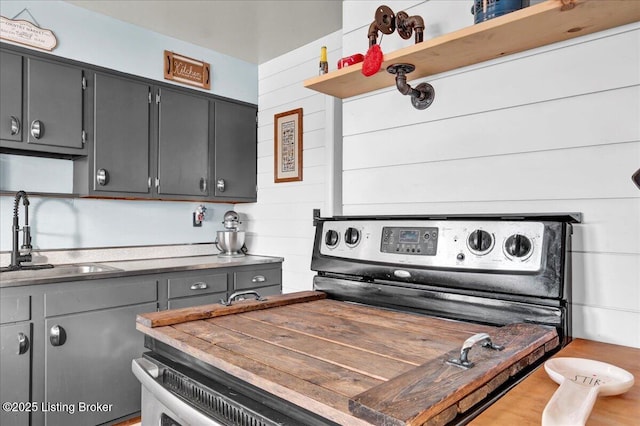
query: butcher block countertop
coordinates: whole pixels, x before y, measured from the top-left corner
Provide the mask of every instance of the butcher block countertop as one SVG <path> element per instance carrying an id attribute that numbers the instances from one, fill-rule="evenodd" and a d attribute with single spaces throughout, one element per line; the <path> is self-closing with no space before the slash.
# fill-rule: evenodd
<path id="1" fill-rule="evenodd" d="M 556 329 L 530 324 L 514 324 L 503 327 L 491 327 L 384 309 L 327 299 L 325 293 L 309 291 L 269 297 L 266 301 L 246 300 L 235 302 L 230 306 L 211 305 L 138 315 L 137 323 L 138 330 L 201 361 L 337 423 L 345 425 L 366 425 L 370 424 L 403 425 L 443 424 L 466 411 L 505 381 L 558 345 Z M 463 342 L 477 333 L 489 333 L 494 344 L 505 346 L 501 351 L 475 344 L 469 352 L 469 360 L 476 364 L 468 370 L 445 362 L 450 358 L 459 358 Z"/>
<path id="2" fill-rule="evenodd" d="M 635 378 L 634 386 L 624 394 L 614 396 L 598 397 L 586 425 L 637 425 L 640 418 L 640 349 L 580 339 L 575 339 L 553 357 L 565 357 L 586 358 L 608 363 L 629 371 Z M 537 425 L 541 423 L 542 413 L 548 401 L 559 386 L 550 379 L 542 366 L 533 373 L 484 412 L 471 423 L 474 426 L 515 425 Z"/>

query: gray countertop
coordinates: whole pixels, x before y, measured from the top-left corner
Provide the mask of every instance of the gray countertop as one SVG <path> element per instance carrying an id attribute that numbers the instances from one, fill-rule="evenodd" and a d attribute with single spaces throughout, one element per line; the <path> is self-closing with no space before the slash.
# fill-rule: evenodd
<path id="1" fill-rule="evenodd" d="M 226 257 L 215 255 L 149 259 L 139 260 L 80 263 L 72 265 L 58 265 L 51 269 L 13 271 L 0 273 L 0 288 L 61 282 L 110 278 L 147 274 L 187 271 L 194 270 L 247 266 L 282 262 L 284 258 L 278 257 L 248 255 L 240 257 Z M 84 268 L 85 272 L 81 272 Z"/>

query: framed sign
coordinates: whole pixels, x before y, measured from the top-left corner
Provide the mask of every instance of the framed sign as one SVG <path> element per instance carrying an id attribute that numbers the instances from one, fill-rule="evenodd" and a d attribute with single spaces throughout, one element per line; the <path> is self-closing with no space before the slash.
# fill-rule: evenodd
<path id="1" fill-rule="evenodd" d="M 303 108 L 293 110 L 274 115 L 274 183 L 297 181 L 302 181 L 303 159 L 302 161 L 303 149 Z"/>
<path id="2" fill-rule="evenodd" d="M 165 50 L 164 53 L 164 79 L 171 80 L 187 84 L 206 89 L 210 89 L 211 85 L 210 64 L 200 61 Z"/>
<path id="3" fill-rule="evenodd" d="M 56 47 L 57 43 L 56 35 L 50 30 L 41 28 L 28 21 L 9 19 L 0 15 L 0 39 L 2 39 L 40 49 L 51 51 Z"/>

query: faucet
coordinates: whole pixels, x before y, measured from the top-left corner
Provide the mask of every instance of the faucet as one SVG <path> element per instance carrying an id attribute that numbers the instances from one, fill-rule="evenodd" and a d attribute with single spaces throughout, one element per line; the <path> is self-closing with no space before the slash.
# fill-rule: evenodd
<path id="1" fill-rule="evenodd" d="M 15 196 L 13 216 L 12 237 L 12 242 L 11 263 L 9 267 L 12 270 L 16 270 L 21 268 L 21 263 L 25 262 L 29 262 L 32 260 L 31 251 L 32 250 L 30 229 L 28 211 L 29 202 L 28 195 L 25 191 L 18 191 Z M 18 212 L 20 199 L 22 199 L 25 215 L 23 231 L 23 243 L 21 247 L 21 251 L 18 250 L 18 234 L 20 230 L 19 225 L 19 217 Z"/>
<path id="2" fill-rule="evenodd" d="M 18 270 L 23 269 L 37 269 L 52 268 L 52 265 L 22 265 L 23 262 L 32 262 L 32 257 L 31 253 L 32 247 L 31 242 L 32 240 L 30 231 L 28 210 L 29 202 L 28 194 L 23 190 L 16 192 L 13 213 L 12 238 L 11 262 L 8 267 L 0 268 L 1 272 Z M 24 208 L 25 217 L 23 229 L 19 228 L 19 217 L 18 213 L 19 205 L 21 198 Z M 19 251 L 18 246 L 18 233 L 22 230 L 23 234 L 23 242 Z"/>

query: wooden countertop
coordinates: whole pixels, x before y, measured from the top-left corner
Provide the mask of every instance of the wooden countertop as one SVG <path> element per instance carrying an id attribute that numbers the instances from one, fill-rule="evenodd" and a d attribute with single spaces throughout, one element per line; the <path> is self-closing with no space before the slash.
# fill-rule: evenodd
<path id="1" fill-rule="evenodd" d="M 580 339 L 574 339 L 571 343 L 561 350 L 555 357 L 571 357 L 592 359 L 612 364 L 628 371 L 635 376 L 635 384 L 629 391 L 621 395 L 604 397 L 599 397 L 586 424 L 591 425 L 627 425 L 638 424 L 640 417 L 640 349 Z M 485 411 L 470 424 L 474 426 L 515 425 L 537 425 L 541 423 L 542 413 L 547 403 L 558 387 L 548 376 L 544 368 L 540 367 L 522 382 Z"/>
<path id="2" fill-rule="evenodd" d="M 465 412 L 495 388 L 559 343 L 555 329 L 529 324 L 514 324 L 503 327 L 494 327 L 387 310 L 326 299 L 323 292 L 301 292 L 268 297 L 266 301 L 244 300 L 229 306 L 211 305 L 138 315 L 137 330 L 277 396 L 303 407 L 337 423 L 350 426 L 371 424 L 402 425 L 445 424 L 460 412 Z M 466 369 L 447 364 L 447 360 L 459 357 L 462 343 L 476 333 L 489 333 L 493 342 L 505 347 L 498 351 L 477 344 L 470 349 L 469 358 L 476 366 Z"/>

